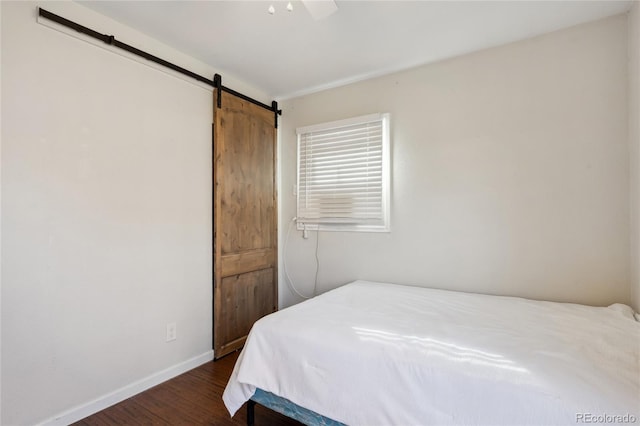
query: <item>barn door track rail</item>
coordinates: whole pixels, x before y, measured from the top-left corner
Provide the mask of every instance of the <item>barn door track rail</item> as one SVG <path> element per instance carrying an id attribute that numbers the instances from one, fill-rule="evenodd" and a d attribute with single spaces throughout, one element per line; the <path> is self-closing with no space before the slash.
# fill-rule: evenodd
<path id="1" fill-rule="evenodd" d="M 219 74 L 215 74 L 212 80 L 202 76 L 135 47 L 117 40 L 114 35 L 106 35 L 72 21 L 39 7 L 38 12 L 39 16 L 47 19 L 108 44 L 124 50 L 138 56 L 204 83 L 218 90 L 217 93 L 217 107 L 221 108 L 221 92 L 224 91 L 266 109 L 274 112 L 275 127 L 278 128 L 278 115 L 282 115 L 282 110 L 278 110 L 278 103 L 275 101 L 268 105 L 222 85 L 222 78 Z"/>

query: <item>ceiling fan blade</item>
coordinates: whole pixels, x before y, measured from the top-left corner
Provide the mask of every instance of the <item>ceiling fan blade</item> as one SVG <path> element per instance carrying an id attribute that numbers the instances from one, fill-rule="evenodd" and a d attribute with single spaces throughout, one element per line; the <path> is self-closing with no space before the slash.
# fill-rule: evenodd
<path id="1" fill-rule="evenodd" d="M 320 20 L 325 18 L 332 14 L 338 10 L 338 8 L 334 0 L 301 0 L 302 3 L 306 8 L 314 20 Z"/>

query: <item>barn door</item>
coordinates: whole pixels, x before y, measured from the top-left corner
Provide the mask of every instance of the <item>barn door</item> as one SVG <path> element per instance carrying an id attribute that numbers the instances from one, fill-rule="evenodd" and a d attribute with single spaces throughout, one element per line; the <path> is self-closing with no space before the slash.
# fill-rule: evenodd
<path id="1" fill-rule="evenodd" d="M 215 359 L 242 347 L 251 327 L 256 320 L 276 310 L 277 306 L 277 218 L 276 175 L 276 132 L 273 112 L 226 92 L 222 92 L 220 108 L 214 101 L 213 134 L 213 169 L 214 217 L 213 221 L 214 267 L 214 304 L 213 335 Z M 217 88 L 214 92 L 214 100 L 217 100 Z"/>

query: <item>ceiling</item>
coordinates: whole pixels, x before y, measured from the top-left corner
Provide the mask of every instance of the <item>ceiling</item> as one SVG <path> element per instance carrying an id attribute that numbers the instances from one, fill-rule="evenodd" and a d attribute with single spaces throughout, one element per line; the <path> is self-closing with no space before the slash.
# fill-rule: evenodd
<path id="1" fill-rule="evenodd" d="M 212 66 L 223 75 L 227 72 L 279 100 L 384 74 L 531 37 L 586 22 L 626 12 L 634 1 L 355 1 L 337 0 L 338 11 L 321 20 L 314 20 L 299 0 L 292 0 L 293 12 L 286 12 L 287 1 L 237 1 L 80 1 L 86 6 L 157 39 Z M 274 5 L 275 13 L 269 14 L 268 7 Z"/>

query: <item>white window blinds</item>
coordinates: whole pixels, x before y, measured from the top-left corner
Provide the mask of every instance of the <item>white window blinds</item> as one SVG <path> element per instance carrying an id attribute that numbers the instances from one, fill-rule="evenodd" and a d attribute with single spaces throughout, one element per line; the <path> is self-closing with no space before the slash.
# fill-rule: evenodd
<path id="1" fill-rule="evenodd" d="M 297 129 L 298 137 L 298 195 L 297 214 L 298 228 L 316 228 L 320 225 L 323 230 L 389 231 L 389 133 L 388 114 L 375 114 L 361 117 Z"/>

